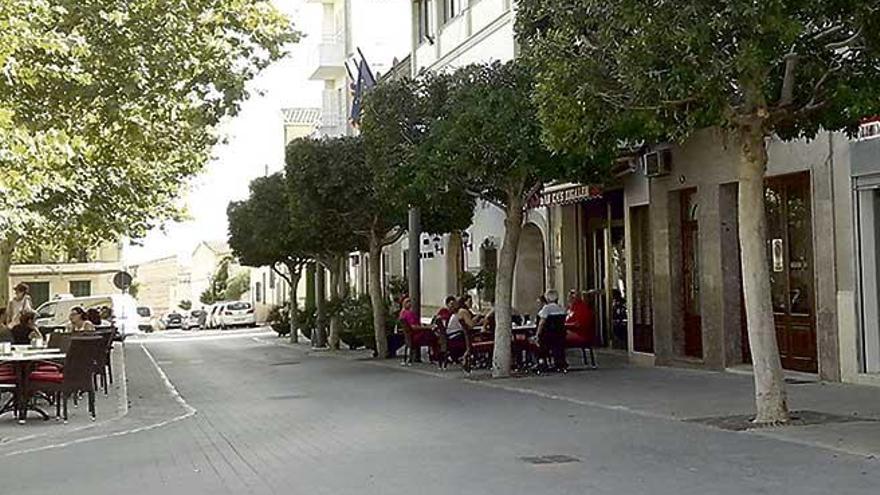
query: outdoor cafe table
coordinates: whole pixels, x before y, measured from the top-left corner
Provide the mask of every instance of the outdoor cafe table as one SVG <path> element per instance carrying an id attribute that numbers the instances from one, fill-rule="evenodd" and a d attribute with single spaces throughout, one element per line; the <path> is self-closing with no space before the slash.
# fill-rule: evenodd
<path id="1" fill-rule="evenodd" d="M 58 349 L 37 349 L 29 348 L 24 350 L 0 355 L 0 364 L 10 364 L 15 370 L 18 384 L 14 399 L 0 409 L 0 415 L 12 411 L 18 413 L 18 420 L 21 425 L 25 422 L 28 410 L 38 413 L 44 420 L 48 420 L 50 416 L 44 411 L 35 405 L 26 403 L 29 377 L 32 366 L 39 361 L 62 361 L 67 356 Z M 24 407 L 15 407 L 18 405 L 24 405 Z"/>

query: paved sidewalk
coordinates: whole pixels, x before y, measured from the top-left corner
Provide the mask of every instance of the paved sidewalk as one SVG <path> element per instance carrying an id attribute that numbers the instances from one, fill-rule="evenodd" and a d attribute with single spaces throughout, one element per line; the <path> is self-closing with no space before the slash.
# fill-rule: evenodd
<path id="1" fill-rule="evenodd" d="M 75 407 L 71 398 L 68 408 L 69 422 L 65 423 L 54 418 L 55 406 L 44 405 L 40 406 L 52 417 L 46 422 L 34 413 L 29 414 L 26 424 L 20 426 L 10 412 L 0 416 L 0 448 L 24 442 L 70 434 L 74 432 L 84 432 L 93 430 L 110 421 L 123 417 L 128 409 L 128 405 L 125 360 L 123 346 L 117 342 L 111 355 L 114 374 L 114 383 L 109 386 L 109 393 L 105 396 L 101 390 L 96 394 L 96 421 L 91 421 L 89 416 L 87 402 L 85 398 Z M 4 401 L 8 397 L 4 394 Z"/>
<path id="2" fill-rule="evenodd" d="M 468 375 L 455 366 L 441 371 L 431 364 L 400 365 L 400 358 L 374 362 L 378 365 L 445 378 L 467 380 L 479 385 L 546 397 L 550 399 L 653 417 L 683 421 L 710 422 L 732 416 L 754 414 L 754 397 L 753 378 L 748 372 L 719 372 L 689 369 L 630 365 L 623 355 L 599 352 L 599 369 L 584 368 L 580 356 L 573 353 L 568 357 L 573 369 L 567 375 L 549 374 L 538 376 L 531 375 L 493 381 L 488 370 L 478 370 Z M 880 389 L 875 387 L 804 380 L 797 375 L 794 383 L 786 384 L 790 411 L 826 417 L 820 424 L 795 425 L 747 430 L 741 434 L 766 436 L 847 453 L 880 459 Z M 368 360 L 369 354 L 361 351 L 333 351 L 313 350 L 310 355 Z"/>

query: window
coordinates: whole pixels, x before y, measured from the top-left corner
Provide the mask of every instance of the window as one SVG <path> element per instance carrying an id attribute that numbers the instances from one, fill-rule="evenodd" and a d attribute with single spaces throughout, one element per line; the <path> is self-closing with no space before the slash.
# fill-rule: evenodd
<path id="1" fill-rule="evenodd" d="M 273 289 L 273 291 L 276 287 L 276 274 L 274 270 L 270 270 L 269 275 L 269 289 Z"/>
<path id="2" fill-rule="evenodd" d="M 256 302 L 262 302 L 261 296 L 262 294 L 262 283 L 260 282 L 256 282 L 255 288 L 255 292 Z"/>
<path id="3" fill-rule="evenodd" d="M 87 281 L 69 281 L 69 292 L 75 297 L 86 297 L 91 295 L 91 281 L 85 280 Z"/>
<path id="4" fill-rule="evenodd" d="M 50 286 L 49 282 L 24 281 L 24 283 L 29 286 L 31 299 L 34 306 L 36 307 L 50 300 Z M 14 285 L 18 282 L 14 282 L 10 285 Z"/>
<path id="5" fill-rule="evenodd" d="M 430 39 L 430 26 L 431 12 L 433 5 L 433 0 L 418 0 L 416 3 L 418 22 L 417 28 L 418 40 L 421 43 Z"/>
<path id="6" fill-rule="evenodd" d="M 456 16 L 461 13 L 463 0 L 443 0 L 443 8 L 444 24 L 450 20 Z"/>
<path id="7" fill-rule="evenodd" d="M 230 304 L 226 306 L 226 309 L 231 310 L 239 311 L 243 310 L 247 310 L 251 309 L 251 307 L 250 303 L 246 302 L 236 302 Z"/>

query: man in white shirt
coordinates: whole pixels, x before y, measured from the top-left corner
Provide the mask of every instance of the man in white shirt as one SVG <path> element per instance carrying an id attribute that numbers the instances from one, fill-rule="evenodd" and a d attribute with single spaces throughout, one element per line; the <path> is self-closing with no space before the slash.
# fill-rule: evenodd
<path id="1" fill-rule="evenodd" d="M 541 360 L 547 365 L 548 358 L 552 357 L 554 370 L 562 372 L 566 371 L 568 367 L 565 354 L 565 320 L 568 312 L 558 304 L 559 296 L 556 290 L 548 290 L 545 294 L 546 303 L 538 313 L 539 322 L 536 333 L 536 340 L 540 347 Z"/>

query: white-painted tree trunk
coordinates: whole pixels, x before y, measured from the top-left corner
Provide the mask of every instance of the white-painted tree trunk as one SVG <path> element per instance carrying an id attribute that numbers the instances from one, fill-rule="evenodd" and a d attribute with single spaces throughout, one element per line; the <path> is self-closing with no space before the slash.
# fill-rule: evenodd
<path id="1" fill-rule="evenodd" d="M 741 145 L 740 179 L 738 192 L 739 202 L 738 212 L 744 295 L 749 341 L 753 364 L 757 415 L 754 422 L 763 424 L 785 422 L 789 419 L 781 364 L 776 336 L 767 259 L 766 220 L 764 193 L 764 177 L 767 161 L 767 152 L 763 133 L 757 125 L 740 131 Z"/>
<path id="2" fill-rule="evenodd" d="M 523 208 L 523 202 L 519 194 L 511 194 L 507 201 L 504 238 L 499 255 L 499 264 L 496 277 L 495 302 L 495 309 L 496 327 L 495 332 L 492 377 L 499 378 L 510 376 L 512 361 L 511 341 L 512 337 L 512 309 L 513 283 L 519 240 L 521 235 L 524 215 Z"/>
<path id="3" fill-rule="evenodd" d="M 288 269 L 290 276 L 290 298 L 289 302 L 290 338 L 290 343 L 298 343 L 299 317 L 297 294 L 298 285 L 302 275 L 302 265 L 289 264 Z"/>
<path id="4" fill-rule="evenodd" d="M 376 350 L 378 359 L 385 359 L 388 353 L 388 347 L 386 337 L 385 304 L 381 281 L 381 250 L 382 248 L 380 240 L 375 232 L 371 234 L 369 245 L 369 258 L 368 262 L 369 278 L 369 285 L 368 289 L 371 301 L 373 316 L 373 321 Z"/>
<path id="5" fill-rule="evenodd" d="M 0 307 L 6 308 L 10 294 L 9 277 L 12 261 L 12 257 L 16 242 L 15 236 L 10 234 L 0 238 Z"/>

